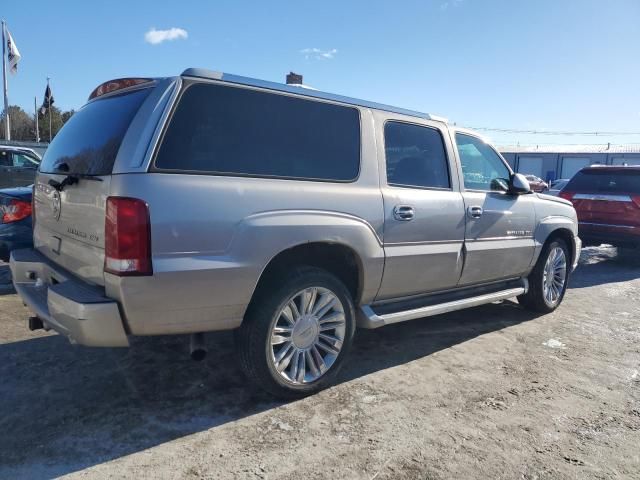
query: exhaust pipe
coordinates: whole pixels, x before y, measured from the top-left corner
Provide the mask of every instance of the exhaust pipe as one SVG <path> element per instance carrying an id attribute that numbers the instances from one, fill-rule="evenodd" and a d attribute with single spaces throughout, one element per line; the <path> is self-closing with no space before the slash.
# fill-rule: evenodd
<path id="1" fill-rule="evenodd" d="M 44 325 L 41 319 L 35 316 L 29 317 L 28 324 L 29 330 L 33 331 L 41 329 L 45 328 L 44 327 Z"/>
<path id="2" fill-rule="evenodd" d="M 200 332 L 191 334 L 190 341 L 190 355 L 193 360 L 198 361 L 202 361 L 206 356 L 208 351 L 205 345 L 204 338 L 204 333 Z"/>

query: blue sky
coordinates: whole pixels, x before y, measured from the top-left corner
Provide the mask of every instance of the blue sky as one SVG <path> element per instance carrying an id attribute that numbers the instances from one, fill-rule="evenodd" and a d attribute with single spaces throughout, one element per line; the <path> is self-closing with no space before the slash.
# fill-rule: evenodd
<path id="1" fill-rule="evenodd" d="M 525 1 L 502 0 L 364 1 L 186 1 L 23 1 L 3 1 L 2 14 L 22 55 L 18 74 L 9 78 L 9 102 L 32 111 L 34 94 L 41 103 L 47 76 L 52 76 L 52 89 L 58 108 L 80 108 L 93 88 L 108 79 L 126 76 L 174 76 L 191 65 L 280 82 L 290 70 L 304 74 L 306 83 L 319 89 L 439 114 L 460 125 L 558 131 L 640 131 L 640 0 L 547 0 Z M 497 143 L 547 144 L 552 143 L 640 143 L 640 135 L 591 137 L 485 133 Z M 174 31 L 155 33 L 149 39 L 159 40 L 165 34 L 176 38 L 151 45 L 144 36 L 150 29 Z"/>

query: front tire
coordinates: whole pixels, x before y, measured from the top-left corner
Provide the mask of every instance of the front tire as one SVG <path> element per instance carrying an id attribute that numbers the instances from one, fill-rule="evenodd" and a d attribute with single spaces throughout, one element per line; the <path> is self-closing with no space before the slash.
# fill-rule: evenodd
<path id="1" fill-rule="evenodd" d="M 545 244 L 536 264 L 528 278 L 529 284 L 529 289 L 527 293 L 518 297 L 519 303 L 527 309 L 544 313 L 552 312 L 559 306 L 563 299 L 566 291 L 568 282 L 570 257 L 568 247 L 562 239 L 555 239 Z"/>
<path id="2" fill-rule="evenodd" d="M 289 398 L 299 398 L 319 391 L 332 383 L 351 346 L 355 329 L 355 312 L 353 300 L 345 285 L 333 275 L 321 269 L 312 267 L 296 267 L 288 273 L 272 276 L 269 283 L 261 286 L 257 292 L 248 309 L 241 327 L 236 332 L 236 339 L 242 370 L 249 379 L 262 388 L 278 397 Z"/>

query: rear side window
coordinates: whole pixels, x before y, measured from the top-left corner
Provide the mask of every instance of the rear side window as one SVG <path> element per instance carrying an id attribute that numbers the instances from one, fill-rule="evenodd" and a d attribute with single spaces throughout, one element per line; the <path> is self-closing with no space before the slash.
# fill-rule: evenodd
<path id="1" fill-rule="evenodd" d="M 360 135 L 359 112 L 353 108 L 241 88 L 208 84 L 194 84 L 184 92 L 166 132 L 155 162 L 156 168 L 161 169 L 221 174 L 293 178 L 332 181 L 352 181 L 358 177 L 360 160 Z"/>
<path id="2" fill-rule="evenodd" d="M 151 90 L 150 87 L 132 92 L 115 96 L 110 96 L 90 102 L 73 115 L 55 137 L 45 153 L 40 168 L 44 173 L 72 173 L 90 175 L 107 175 L 111 174 L 117 153 L 123 138 L 133 118 Z"/>
<path id="3" fill-rule="evenodd" d="M 601 169 L 580 170 L 570 181 L 564 189 L 565 191 L 593 193 L 597 192 L 608 193 L 640 193 L 640 171 L 631 169 L 627 170 L 618 170 L 612 171 L 604 167 Z"/>
<path id="4" fill-rule="evenodd" d="M 392 185 L 429 188 L 450 188 L 450 182 L 447 158 L 441 134 L 437 129 L 399 122 L 387 122 L 384 129 L 387 178 L 388 184 Z"/>

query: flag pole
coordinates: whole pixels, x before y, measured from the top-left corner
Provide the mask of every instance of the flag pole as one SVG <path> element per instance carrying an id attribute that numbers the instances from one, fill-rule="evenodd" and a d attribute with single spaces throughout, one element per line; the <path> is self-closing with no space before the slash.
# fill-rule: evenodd
<path id="1" fill-rule="evenodd" d="M 8 88 L 6 70 L 6 49 L 7 45 L 6 38 L 6 24 L 4 20 L 2 20 L 2 62 L 3 76 L 4 98 L 5 124 L 5 139 L 10 141 L 10 120 L 9 116 L 8 103 Z"/>
<path id="2" fill-rule="evenodd" d="M 52 126 L 51 105 L 51 96 L 50 94 L 48 100 L 47 98 L 47 102 L 49 117 L 49 143 L 51 143 L 52 139 Z M 47 87 L 50 92 L 50 84 L 49 86 L 50 77 L 47 77 Z"/>
<path id="3" fill-rule="evenodd" d="M 35 123 L 35 138 L 37 143 L 39 143 L 40 142 L 39 131 L 38 110 L 37 105 L 37 98 L 38 97 L 34 96 L 34 103 Z"/>

